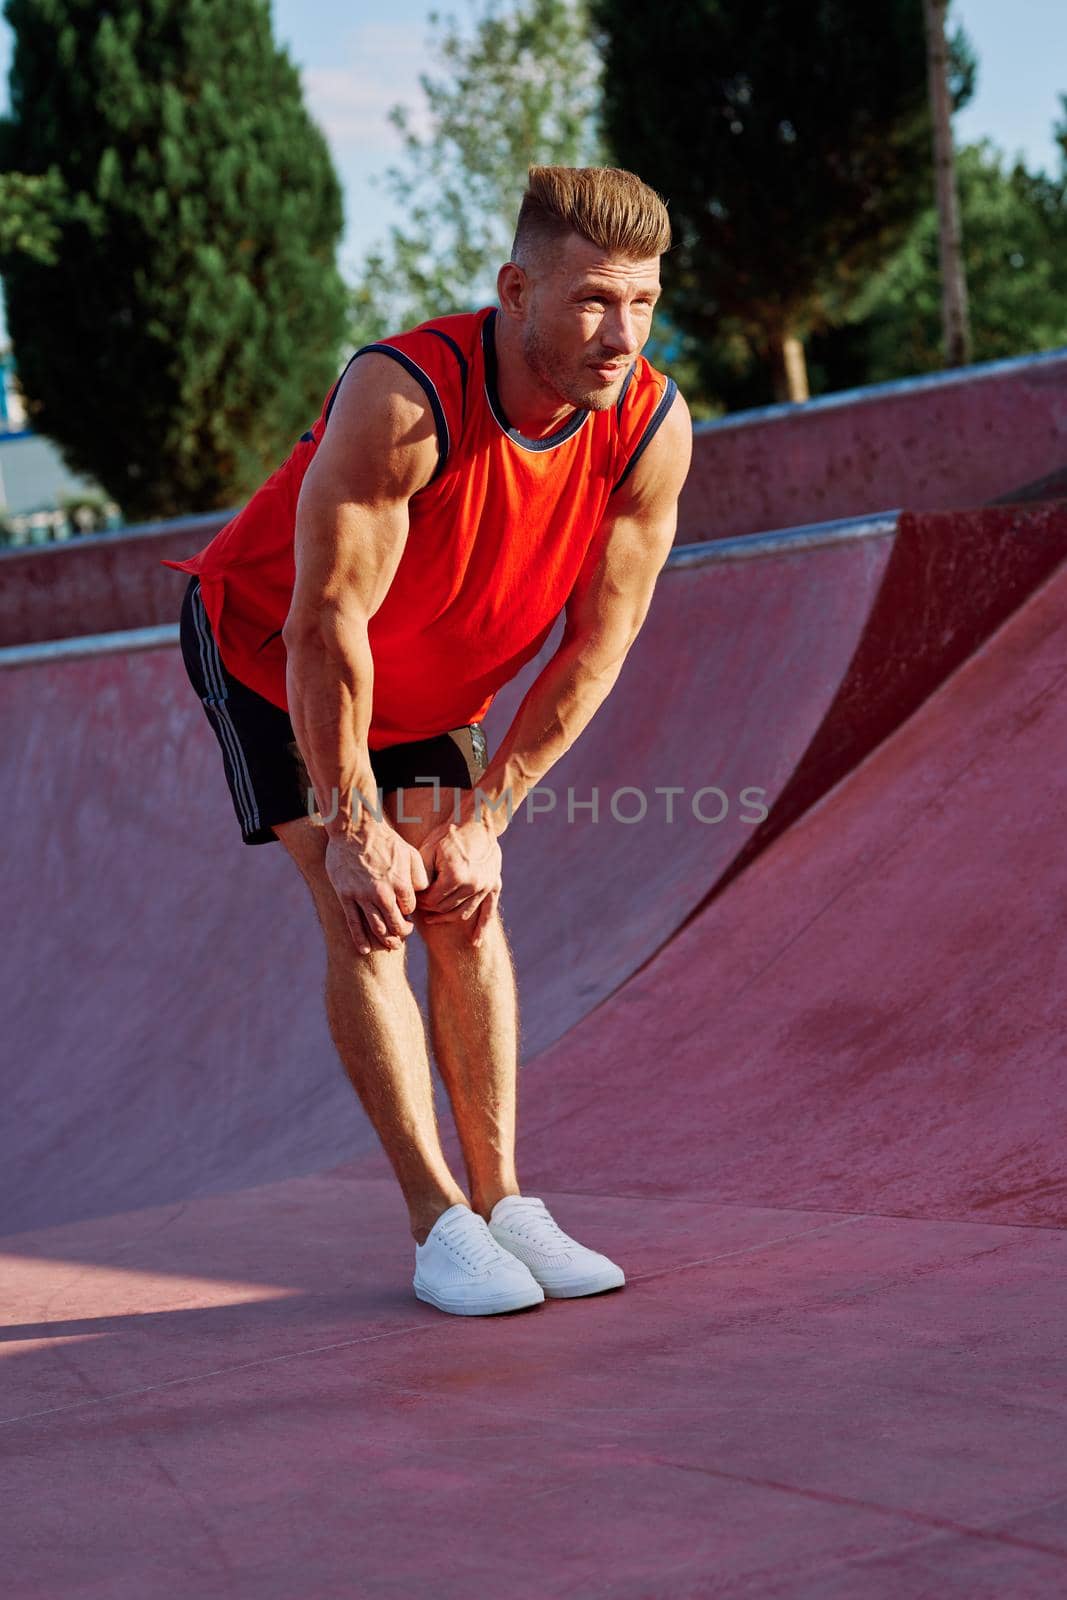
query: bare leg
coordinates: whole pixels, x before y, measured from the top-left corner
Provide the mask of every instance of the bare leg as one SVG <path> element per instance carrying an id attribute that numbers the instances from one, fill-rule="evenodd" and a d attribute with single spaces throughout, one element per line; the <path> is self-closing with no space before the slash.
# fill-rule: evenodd
<path id="1" fill-rule="evenodd" d="M 275 828 L 311 889 L 327 948 L 326 1011 L 332 1037 L 345 1069 L 396 1173 L 409 1211 L 412 1234 L 421 1245 L 441 1212 L 468 1199 L 453 1178 L 440 1144 L 433 1100 L 433 1088 L 421 1015 L 405 975 L 405 949 L 361 955 L 354 945 L 340 904 L 325 871 L 326 831 L 305 818 Z"/>
<path id="2" fill-rule="evenodd" d="M 471 923 L 425 921 L 416 910 L 414 918 L 428 953 L 430 1026 L 435 1058 L 446 1086 L 464 1156 L 473 1209 L 487 1219 L 497 1199 L 520 1192 L 515 1163 L 518 1040 L 518 1012 L 514 971 L 503 925 L 495 913 L 478 948 L 471 943 Z M 416 845 L 443 813 L 432 811 L 433 789 L 410 788 L 403 791 L 402 818 L 419 818 L 412 822 L 397 819 L 396 796 L 389 811 L 399 832 Z M 455 791 L 441 789 L 441 806 L 450 816 Z"/>
<path id="3" fill-rule="evenodd" d="M 429 1009 L 434 1053 L 449 1096 L 463 1152 L 473 1209 L 488 1219 L 494 1203 L 504 1195 L 520 1193 L 515 1164 L 518 1034 L 517 1003 L 513 966 L 502 922 L 495 912 L 478 949 L 470 943 L 469 923 L 424 924 L 415 916 L 426 943 L 429 961 Z"/>

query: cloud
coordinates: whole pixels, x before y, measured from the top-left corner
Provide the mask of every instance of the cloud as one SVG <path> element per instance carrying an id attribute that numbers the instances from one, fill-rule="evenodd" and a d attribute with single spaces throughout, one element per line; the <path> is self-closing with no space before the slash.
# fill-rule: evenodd
<path id="1" fill-rule="evenodd" d="M 418 129 L 424 108 L 418 76 L 432 64 L 424 41 L 409 26 L 368 24 L 349 31 L 342 39 L 337 64 L 302 67 L 301 74 L 308 109 L 337 153 L 355 149 L 368 153 L 396 154 L 400 136 L 387 120 L 390 109 L 400 102 L 413 112 L 412 123 Z"/>

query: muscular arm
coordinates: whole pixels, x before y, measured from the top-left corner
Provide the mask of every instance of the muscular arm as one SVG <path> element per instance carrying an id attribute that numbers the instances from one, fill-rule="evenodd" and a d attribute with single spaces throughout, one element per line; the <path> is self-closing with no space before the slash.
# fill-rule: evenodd
<path id="1" fill-rule="evenodd" d="M 567 604 L 564 634 L 559 648 L 533 683 L 479 785 L 490 802 L 485 808 L 499 834 L 522 800 L 578 738 L 614 686 L 623 663 L 647 615 L 657 577 L 671 548 L 677 522 L 677 500 L 690 464 L 692 433 L 688 410 L 680 394 L 625 484 L 615 493 Z M 494 805 L 507 796 L 510 804 Z"/>
<path id="2" fill-rule="evenodd" d="M 354 363 L 342 382 L 324 435 L 303 482 L 297 506 L 295 544 L 296 582 L 283 636 L 287 652 L 287 692 L 291 718 L 324 818 L 333 810 L 333 791 L 338 793 L 337 815 L 327 825 L 331 836 L 348 836 L 359 823 L 359 803 L 353 816 L 352 789 L 373 801 L 376 787 L 367 746 L 373 692 L 373 666 L 368 639 L 368 623 L 384 599 L 403 553 L 408 531 L 408 499 L 431 478 L 437 464 L 436 432 L 421 388 L 397 362 L 371 352 Z"/>
<path id="3" fill-rule="evenodd" d="M 431 478 L 438 462 L 435 428 L 420 386 L 390 357 L 369 353 L 353 363 L 340 385 L 323 438 L 303 481 L 296 514 L 294 595 L 282 634 L 287 653 L 287 694 L 294 731 L 329 830 L 325 865 L 359 950 L 393 949 L 414 930 L 407 919 L 428 879 L 420 857 L 387 822 L 359 803 L 362 795 L 373 809 L 376 789 L 367 743 L 372 708 L 373 670 L 367 627 L 392 583 L 408 534 L 408 499 Z"/>

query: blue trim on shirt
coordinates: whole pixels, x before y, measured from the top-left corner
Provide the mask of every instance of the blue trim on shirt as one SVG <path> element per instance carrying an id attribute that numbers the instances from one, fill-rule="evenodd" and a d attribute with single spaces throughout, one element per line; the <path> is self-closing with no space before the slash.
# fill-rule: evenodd
<path id="1" fill-rule="evenodd" d="M 667 377 L 664 393 L 655 411 L 649 421 L 621 476 L 613 486 L 612 493 L 624 483 L 665 418 L 678 391 L 674 380 Z"/>
<path id="2" fill-rule="evenodd" d="M 383 343 L 374 343 L 361 348 L 352 359 L 366 353 L 382 353 L 397 361 L 420 385 L 427 397 L 436 426 L 438 446 L 438 464 L 429 482 L 433 482 L 444 468 L 449 453 L 450 441 L 446 415 L 432 380 L 414 360 L 404 352 L 391 345 Z"/>
<path id="3" fill-rule="evenodd" d="M 467 360 L 460 347 L 451 336 L 439 329 L 427 326 L 423 331 L 430 333 L 442 340 L 453 352 L 459 365 L 461 380 L 461 414 L 465 417 L 466 411 L 467 389 L 469 370 Z"/>
<path id="4" fill-rule="evenodd" d="M 356 355 L 352 355 L 347 363 L 336 383 L 327 404 L 324 416 L 324 426 L 328 420 L 334 404 L 342 382 Z"/>

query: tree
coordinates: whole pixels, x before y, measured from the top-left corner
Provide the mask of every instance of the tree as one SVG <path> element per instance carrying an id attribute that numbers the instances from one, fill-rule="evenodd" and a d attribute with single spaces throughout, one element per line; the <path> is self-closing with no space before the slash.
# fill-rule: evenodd
<path id="1" fill-rule="evenodd" d="M 974 360 L 987 361 L 1067 345 L 1067 160 L 1060 180 L 1029 172 L 1022 163 L 1011 164 L 988 140 L 960 149 L 956 157 L 962 224 L 964 264 L 969 284 Z M 938 214 L 932 201 L 916 220 L 903 246 L 881 272 L 873 276 L 851 308 L 847 325 L 812 343 L 812 369 L 822 387 L 833 388 L 890 380 L 942 369 L 943 356 Z"/>
<path id="2" fill-rule="evenodd" d="M 0 128 L 0 167 L 7 194 L 35 184 L 48 200 L 41 240 L 9 226 L 0 231 L 9 328 L 30 422 L 58 443 L 71 469 L 96 479 L 133 519 L 230 505 L 256 485 L 314 417 L 336 372 L 345 315 L 345 291 L 334 261 L 342 223 L 340 190 L 322 135 L 306 114 L 296 68 L 273 42 L 267 0 L 7 0 L 6 15 L 15 33 L 10 116 Z"/>
<path id="3" fill-rule="evenodd" d="M 369 256 L 352 296 L 350 338 L 357 345 L 408 324 L 483 304 L 494 295 L 496 270 L 508 257 L 518 208 L 530 164 L 600 165 L 604 158 L 598 134 L 599 63 L 591 42 L 583 0 L 521 0 L 513 7 L 489 0 L 467 33 L 453 17 L 432 16 L 434 50 L 443 68 L 439 77 L 421 76 L 427 131 L 421 134 L 410 111 L 395 107 L 390 118 L 404 137 L 404 165 L 390 169 L 385 187 L 405 213 L 405 225 L 393 227 L 386 244 Z"/>
<path id="4" fill-rule="evenodd" d="M 741 5 L 732 0 L 662 0 L 652 8 L 633 0 L 591 0 L 604 66 L 604 129 L 615 157 L 663 193 L 669 205 L 677 244 L 663 264 L 667 304 L 699 366 L 706 395 L 740 390 L 745 404 L 771 397 L 796 398 L 804 391 L 801 342 L 815 330 L 842 322 L 868 276 L 893 254 L 932 191 L 931 142 L 922 0 L 889 0 L 862 8 L 838 0 L 767 0 L 761 5 Z M 953 38 L 953 99 L 960 106 L 973 90 L 974 60 L 960 33 Z"/>
<path id="5" fill-rule="evenodd" d="M 17 172 L 0 175 L 0 259 L 15 254 L 46 265 L 56 264 L 61 233 L 60 218 L 65 209 L 65 188 L 61 174 L 54 168 L 45 174 L 29 176 Z"/>
<path id="6" fill-rule="evenodd" d="M 948 367 L 968 364 L 971 349 L 966 272 L 964 267 L 948 83 L 948 51 L 945 36 L 945 18 L 948 0 L 923 0 L 927 40 L 927 58 L 938 222 L 945 360 Z"/>

